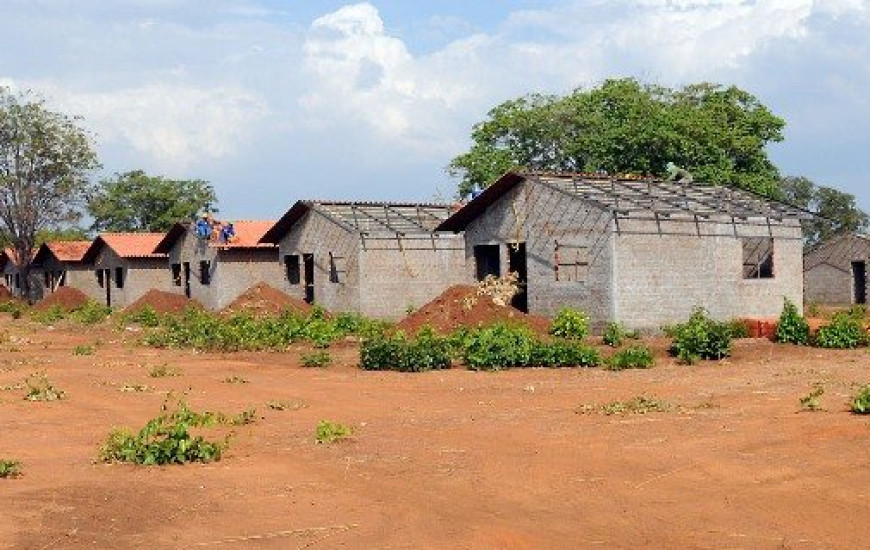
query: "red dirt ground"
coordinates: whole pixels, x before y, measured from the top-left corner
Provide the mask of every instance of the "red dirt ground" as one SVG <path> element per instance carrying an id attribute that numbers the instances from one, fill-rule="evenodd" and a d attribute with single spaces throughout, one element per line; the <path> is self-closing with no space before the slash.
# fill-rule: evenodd
<path id="1" fill-rule="evenodd" d="M 697 548 L 792 549 L 865 548 L 870 494 L 870 417 L 849 414 L 847 404 L 859 384 L 870 382 L 869 350 L 829 351 L 750 340 L 737 341 L 732 359 L 683 367 L 659 353 L 651 370 L 614 372 L 597 369 L 532 369 L 480 374 L 459 369 L 417 374 L 366 372 L 356 368 L 357 348 L 349 343 L 331 350 L 333 365 L 324 369 L 302 368 L 298 357 L 311 349 L 296 346 L 288 353 L 209 354 L 140 348 L 135 332 L 61 324 L 54 330 L 0 313 L 0 458 L 22 460 L 23 476 L 0 481 L 0 548 L 31 549 L 129 548 L 336 549 L 458 549 Z M 234 413 L 256 406 L 257 422 L 239 428 L 224 459 L 213 464 L 163 467 L 94 464 L 95 454 L 113 426 L 139 428 L 158 413 L 167 391 L 184 392 L 193 408 Z M 577 414 L 579 408 L 639 396 L 655 396 L 674 405 L 670 412 L 631 415 Z M 67 398 L 50 404 L 24 401 L 24 378 L 42 370 Z M 313 430 L 322 418 L 344 423 L 356 430 L 351 440 L 331 445 L 316 445 Z M 821 412 L 799 412 L 798 400 L 819 383 L 825 387 Z M 183 370 L 181 377 L 150 378 L 149 369 L 165 363 Z M 73 355 L 76 345 L 97 345 L 94 356 Z M 285 410 L 270 409 L 266 402 L 284 401 Z M 242 377 L 247 383 L 226 383 L 229 377 Z M 661 351 L 666 341 L 646 342 Z"/>
<path id="2" fill-rule="evenodd" d="M 4 286 L 0 286 L 0 300 L 4 300 L 8 299 L 13 298 L 13 296 L 11 292 Z"/>
<path id="3" fill-rule="evenodd" d="M 65 286 L 59 288 L 53 293 L 41 300 L 33 306 L 33 310 L 42 311 L 50 309 L 56 305 L 60 306 L 63 310 L 72 310 L 82 306 L 88 301 L 88 297 L 84 293 L 77 289 Z"/>
<path id="4" fill-rule="evenodd" d="M 517 322 L 526 324 L 539 333 L 546 334 L 549 328 L 550 321 L 544 317 L 529 315 L 509 306 L 504 307 L 494 304 L 489 296 L 479 296 L 471 309 L 466 309 L 463 303 L 463 299 L 476 293 L 476 287 L 467 285 L 456 285 L 448 289 L 436 298 L 399 322 L 396 328 L 410 334 L 415 332 L 425 325 L 431 326 L 436 332 L 447 334 L 462 326 L 475 327 L 481 324 L 489 324 L 499 321 Z"/>
<path id="5" fill-rule="evenodd" d="M 156 312 L 160 314 L 173 313 L 180 313 L 189 307 L 193 307 L 202 308 L 201 304 L 195 300 L 190 299 L 185 296 L 152 289 L 147 292 L 124 310 L 128 312 L 135 312 L 149 305 Z"/>
<path id="6" fill-rule="evenodd" d="M 306 315 L 312 310 L 311 306 L 305 302 L 292 297 L 264 283 L 259 283 L 249 289 L 237 298 L 222 311 L 226 313 L 233 313 L 243 311 L 247 311 L 257 315 L 277 315 L 286 310 Z"/>

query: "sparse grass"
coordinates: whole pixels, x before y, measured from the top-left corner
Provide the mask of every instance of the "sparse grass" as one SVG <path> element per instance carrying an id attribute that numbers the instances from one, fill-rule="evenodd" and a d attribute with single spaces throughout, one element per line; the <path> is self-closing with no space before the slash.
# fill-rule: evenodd
<path id="1" fill-rule="evenodd" d="M 870 414 L 870 386 L 864 385 L 859 390 L 857 394 L 853 398 L 851 405 L 851 412 L 858 414 Z"/>
<path id="2" fill-rule="evenodd" d="M 269 409 L 278 411 L 291 410 L 298 410 L 306 407 L 306 405 L 299 401 L 273 400 L 266 402 L 266 405 Z"/>
<path id="3" fill-rule="evenodd" d="M 45 373 L 35 373 L 27 378 L 25 382 L 28 390 L 24 399 L 30 401 L 41 401 L 46 402 L 60 400 L 65 397 L 65 392 L 54 387 Z"/>
<path id="4" fill-rule="evenodd" d="M 579 414 L 599 413 L 604 415 L 645 414 L 657 412 L 668 412 L 673 410 L 674 408 L 671 404 L 663 400 L 654 397 L 641 395 L 632 398 L 626 401 L 615 401 L 600 405 L 582 405 L 575 411 Z"/>
<path id="5" fill-rule="evenodd" d="M 73 351 L 73 355 L 80 356 L 84 356 L 93 355 L 95 352 L 95 346 L 82 344 L 75 347 Z"/>
<path id="6" fill-rule="evenodd" d="M 223 380 L 224 383 L 233 384 L 246 384 L 250 381 L 238 375 L 234 375 L 228 377 Z"/>
<path id="7" fill-rule="evenodd" d="M 350 437 L 353 433 L 353 429 L 348 426 L 327 420 L 320 420 L 316 429 L 316 440 L 318 444 L 329 443 L 334 443 Z"/>
<path id="8" fill-rule="evenodd" d="M 301 360 L 302 367 L 315 368 L 323 368 L 328 366 L 332 361 L 330 354 L 324 350 L 320 350 L 312 353 L 302 355 Z"/>
<path id="9" fill-rule="evenodd" d="M 154 388 L 150 386 L 142 384 L 134 384 L 126 383 L 119 386 L 119 391 L 124 392 L 145 392 L 152 391 Z"/>
<path id="10" fill-rule="evenodd" d="M 802 411 L 817 411 L 822 410 L 820 402 L 820 398 L 825 392 L 825 388 L 821 383 L 817 383 L 812 391 L 807 395 L 799 398 L 799 401 Z"/>
<path id="11" fill-rule="evenodd" d="M 180 368 L 171 366 L 167 364 L 164 364 L 153 367 L 149 372 L 149 376 L 153 378 L 174 377 L 180 376 L 184 373 Z"/>
<path id="12" fill-rule="evenodd" d="M 13 478 L 21 476 L 21 470 L 22 466 L 20 460 L 0 459 L 0 478 Z"/>

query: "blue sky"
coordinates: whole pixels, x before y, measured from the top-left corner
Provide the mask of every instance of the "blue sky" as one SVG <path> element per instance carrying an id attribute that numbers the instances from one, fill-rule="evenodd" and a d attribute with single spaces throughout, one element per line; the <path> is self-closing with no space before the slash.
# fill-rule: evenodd
<path id="1" fill-rule="evenodd" d="M 751 92 L 787 122 L 786 141 L 770 148 L 772 158 L 785 175 L 801 175 L 855 194 L 863 208 L 870 210 L 864 163 L 870 143 L 870 0 L 510 0 L 497 2 L 446 0 L 422 2 L 387 0 L 358 3 L 327 0 L 0 0 L 0 85 L 39 91 L 54 108 L 83 116 L 83 124 L 94 133 L 105 174 L 139 168 L 170 177 L 207 179 L 217 187 L 222 214 L 235 218 L 275 218 L 299 198 L 426 200 L 451 198 L 457 184 L 443 170 L 452 157 L 466 149 L 471 126 L 498 102 L 532 92 L 565 93 L 579 86 L 590 87 L 606 78 L 629 76 L 672 87 L 702 81 L 735 84 Z"/>

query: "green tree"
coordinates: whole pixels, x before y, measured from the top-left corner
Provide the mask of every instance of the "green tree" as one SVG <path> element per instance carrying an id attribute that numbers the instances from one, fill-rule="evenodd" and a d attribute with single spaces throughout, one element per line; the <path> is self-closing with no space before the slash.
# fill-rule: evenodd
<path id="1" fill-rule="evenodd" d="M 803 222 L 803 231 L 805 242 L 809 247 L 841 233 L 866 231 L 870 224 L 870 217 L 858 207 L 855 196 L 827 186 L 819 186 L 806 177 L 787 177 L 780 182 L 782 196 L 786 202 L 810 211 L 817 215 L 814 218 Z"/>
<path id="2" fill-rule="evenodd" d="M 588 90 L 577 90 L 566 96 L 531 95 L 502 103 L 490 111 L 486 120 L 473 126 L 471 148 L 453 159 L 447 169 L 451 175 L 461 177 L 459 196 L 467 196 L 474 187 L 484 188 L 506 171 L 517 168 L 551 171 L 606 172 L 613 174 L 645 174 L 664 177 L 668 161 L 690 171 L 699 182 L 736 186 L 777 197 L 779 176 L 777 169 L 769 160 L 765 149 L 766 143 L 781 141 L 785 122 L 774 115 L 752 95 L 738 88 L 704 83 L 690 85 L 678 90 L 652 85 L 644 85 L 633 79 L 615 79 Z"/>
<path id="3" fill-rule="evenodd" d="M 213 187 L 207 182 L 202 180 L 175 180 L 157 176 L 150 176 L 140 169 L 123 173 L 116 173 L 112 178 L 101 180 L 98 190 L 88 204 L 88 210 L 94 219 L 92 230 L 98 231 L 131 232 L 143 231 L 152 232 L 165 232 L 176 222 L 193 218 L 201 210 L 212 210 L 217 200 Z"/>
<path id="4" fill-rule="evenodd" d="M 0 87 L 0 222 L 3 232 L 11 243 L 22 268 L 24 292 L 30 294 L 30 254 L 35 245 L 38 231 L 78 221 L 91 187 L 88 178 L 90 172 L 99 166 L 90 135 L 79 126 L 80 119 L 49 110 L 42 99 L 29 92 L 14 93 L 7 88 Z"/>

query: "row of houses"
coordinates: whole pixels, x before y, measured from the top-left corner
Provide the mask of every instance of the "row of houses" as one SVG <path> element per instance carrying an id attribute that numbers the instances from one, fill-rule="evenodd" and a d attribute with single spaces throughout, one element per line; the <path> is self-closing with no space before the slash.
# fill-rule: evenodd
<path id="1" fill-rule="evenodd" d="M 802 305 L 804 296 L 804 261 L 800 222 L 810 216 L 807 212 L 736 189 L 644 179 L 622 179 L 595 175 L 509 172 L 461 208 L 438 204 L 299 200 L 277 221 L 237 221 L 237 240 L 226 244 L 198 238 L 191 223 L 178 223 L 165 234 L 102 234 L 91 242 L 45 243 L 32 259 L 38 294 L 47 294 L 67 284 L 112 307 L 123 308 L 151 289 L 183 294 L 219 311 L 252 285 L 264 282 L 290 295 L 333 311 L 355 311 L 370 316 L 396 320 L 411 307 L 420 307 L 454 284 L 471 284 L 488 276 L 517 272 L 522 291 L 513 301 L 520 310 L 550 316 L 566 305 L 584 309 L 597 327 L 615 319 L 633 328 L 652 329 L 686 318 L 697 305 L 719 318 L 775 316 L 781 311 L 783 297 Z M 7 287 L 21 288 L 9 254 L 0 257 Z"/>

